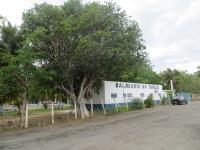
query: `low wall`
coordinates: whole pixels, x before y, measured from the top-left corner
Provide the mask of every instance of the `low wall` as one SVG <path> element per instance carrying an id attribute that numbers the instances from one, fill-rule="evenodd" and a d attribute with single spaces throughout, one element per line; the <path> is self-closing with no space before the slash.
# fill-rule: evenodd
<path id="1" fill-rule="evenodd" d="M 192 94 L 192 101 L 200 101 L 200 94 Z"/>
<path id="2" fill-rule="evenodd" d="M 105 109 L 111 109 L 115 108 L 115 103 L 111 103 L 113 104 L 104 104 Z M 96 110 L 102 110 L 103 108 L 102 109 L 102 104 L 93 104 L 93 109 Z M 161 101 L 159 100 L 155 100 L 155 104 L 158 105 L 162 104 L 161 103 Z M 86 104 L 87 109 L 90 110 L 91 108 L 91 104 Z M 122 106 L 126 106 L 126 103 L 118 103 L 118 105 Z"/>

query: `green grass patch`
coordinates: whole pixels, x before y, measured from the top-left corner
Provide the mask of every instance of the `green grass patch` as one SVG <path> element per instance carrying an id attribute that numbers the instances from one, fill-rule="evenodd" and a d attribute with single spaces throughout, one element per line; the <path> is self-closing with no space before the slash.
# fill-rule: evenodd
<path id="1" fill-rule="evenodd" d="M 51 108 L 45 108 L 47 109 L 41 108 L 37 108 L 39 109 L 29 109 L 28 114 L 29 112 L 29 116 L 42 115 L 46 115 L 51 113 Z M 11 118 L 15 118 L 19 116 L 19 115 L 18 111 L 14 110 L 10 111 L 8 111 L 1 115 L 0 114 L 0 119 Z M 64 111 L 69 109 L 69 107 L 65 107 L 64 109 L 54 109 L 55 114 L 57 112 L 59 112 Z"/>

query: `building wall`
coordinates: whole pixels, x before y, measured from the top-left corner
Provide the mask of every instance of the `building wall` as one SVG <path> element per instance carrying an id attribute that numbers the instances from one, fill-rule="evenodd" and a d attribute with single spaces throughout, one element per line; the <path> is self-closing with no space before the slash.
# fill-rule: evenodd
<path id="1" fill-rule="evenodd" d="M 103 104 L 104 102 L 106 108 L 114 107 L 116 102 L 121 105 L 125 105 L 125 102 L 131 102 L 132 99 L 139 98 L 142 100 L 144 100 L 151 94 L 153 94 L 153 99 L 157 102 L 155 103 L 160 103 L 161 98 L 163 95 L 162 85 L 148 84 L 134 83 L 126 82 L 108 81 L 104 81 L 102 84 L 102 88 L 100 88 L 99 92 L 94 94 L 93 99 L 92 97 L 94 106 L 95 107 L 99 108 L 103 106 L 101 106 L 101 99 L 103 100 Z M 90 102 L 87 102 L 87 103 L 89 107 Z"/>
<path id="2" fill-rule="evenodd" d="M 135 98 L 139 98 L 143 100 L 147 98 L 150 94 L 153 94 L 153 99 L 156 101 L 160 101 L 163 94 L 162 89 L 162 85 L 148 84 L 134 83 L 126 82 L 104 81 L 105 87 L 105 104 L 111 104 L 115 102 L 116 100 L 118 104 L 119 103 L 124 103 L 125 99 L 128 102 Z M 114 100 L 115 98 L 115 101 Z"/>

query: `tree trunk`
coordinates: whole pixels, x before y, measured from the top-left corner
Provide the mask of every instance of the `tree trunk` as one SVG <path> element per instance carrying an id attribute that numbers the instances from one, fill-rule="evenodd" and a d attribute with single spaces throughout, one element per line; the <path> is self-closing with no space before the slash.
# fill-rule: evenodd
<path id="1" fill-rule="evenodd" d="M 86 83 L 86 78 L 84 78 L 80 87 L 80 89 L 78 97 L 78 101 L 80 108 L 79 106 L 80 110 L 80 114 L 82 119 L 89 118 L 90 116 L 85 104 L 85 94 L 90 86 L 91 83 L 88 83 L 88 85 L 84 84 Z"/>
<path id="2" fill-rule="evenodd" d="M 90 116 L 89 112 L 86 107 L 85 102 L 85 96 L 86 92 L 87 92 L 92 89 L 91 88 L 94 82 L 94 80 L 93 80 L 86 84 L 86 78 L 83 78 L 82 82 L 80 86 L 80 90 L 77 97 L 74 92 L 73 88 L 72 84 L 71 86 L 72 88 L 70 89 L 65 88 L 65 87 L 62 83 L 61 86 L 57 85 L 60 89 L 63 89 L 66 93 L 68 95 L 73 99 L 75 107 L 75 118 L 77 118 L 77 116 L 76 111 L 80 115 L 82 119 L 89 118 Z"/>
<path id="3" fill-rule="evenodd" d="M 85 104 L 85 100 L 82 96 L 80 100 L 80 114 L 82 119 L 89 118 L 90 116 Z"/>

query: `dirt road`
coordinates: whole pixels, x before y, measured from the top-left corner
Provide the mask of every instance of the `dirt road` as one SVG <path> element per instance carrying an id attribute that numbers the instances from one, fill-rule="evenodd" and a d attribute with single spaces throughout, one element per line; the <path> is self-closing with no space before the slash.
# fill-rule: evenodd
<path id="1" fill-rule="evenodd" d="M 16 132 L 0 134 L 0 150 L 200 150 L 200 102 L 194 102 L 187 105 L 179 106 L 169 106 L 126 113 L 104 117 L 97 117 L 97 118 L 84 121 L 78 121 L 74 123 L 60 126 L 55 126 L 52 128 L 48 127 L 41 129 L 30 129 Z"/>

